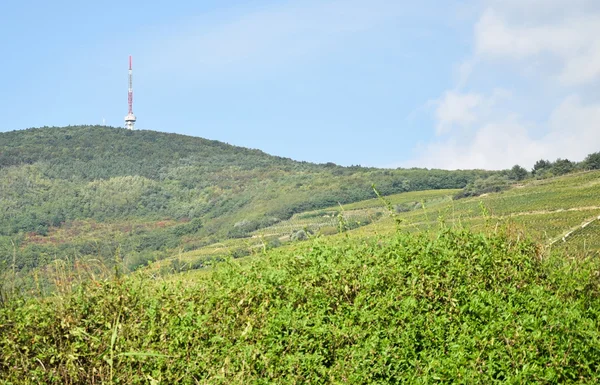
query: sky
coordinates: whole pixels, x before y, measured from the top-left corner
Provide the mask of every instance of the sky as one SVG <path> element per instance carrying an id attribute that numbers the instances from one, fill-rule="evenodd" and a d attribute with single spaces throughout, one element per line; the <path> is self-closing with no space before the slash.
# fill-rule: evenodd
<path id="1" fill-rule="evenodd" d="M 419 167 L 453 169 L 503 169 L 518 164 L 530 169 L 537 160 L 564 158 L 579 161 L 600 147 L 600 0 L 589 0 L 282 0 L 124 1 L 106 0 L 101 2 L 5 0 L 0 3 L 0 131 L 81 124 L 123 126 L 127 108 L 127 80 L 128 56 L 133 54 L 136 128 L 197 136 L 261 150 L 271 154 L 311 162 L 382 167 Z"/>

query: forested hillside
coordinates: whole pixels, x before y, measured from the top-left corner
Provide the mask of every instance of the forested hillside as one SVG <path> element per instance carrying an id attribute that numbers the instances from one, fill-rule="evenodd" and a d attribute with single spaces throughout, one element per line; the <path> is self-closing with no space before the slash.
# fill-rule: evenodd
<path id="1" fill-rule="evenodd" d="M 269 155 L 261 151 L 243 148 L 195 137 L 149 131 L 136 131 L 100 126 L 71 126 L 67 127 L 48 127 L 0 133 L 0 254 L 5 261 L 15 259 L 17 268 L 30 269 L 57 258 L 88 255 L 111 259 L 118 248 L 122 253 L 139 254 L 135 264 L 158 258 L 177 248 L 190 249 L 223 239 L 244 237 L 256 230 L 290 218 L 294 213 L 362 200 L 373 197 L 373 183 L 383 195 L 399 192 L 432 189 L 461 188 L 478 178 L 492 175 L 489 171 L 455 171 L 412 169 L 387 170 L 356 166 L 343 168 L 332 163 L 314 164 Z"/>

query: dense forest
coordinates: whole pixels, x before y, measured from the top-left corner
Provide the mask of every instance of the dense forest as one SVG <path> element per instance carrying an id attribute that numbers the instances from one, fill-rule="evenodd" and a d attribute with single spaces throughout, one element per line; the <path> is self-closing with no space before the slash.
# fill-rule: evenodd
<path id="1" fill-rule="evenodd" d="M 17 269 L 30 269 L 58 258 L 89 255 L 109 260 L 117 252 L 139 255 L 136 264 L 161 257 L 178 248 L 190 249 L 228 238 L 242 238 L 255 230 L 289 218 L 295 213 L 372 198 L 374 194 L 372 184 L 384 195 L 415 190 L 458 188 L 498 173 L 484 170 L 455 171 L 416 169 L 380 169 L 357 166 L 343 167 L 332 163 L 316 164 L 272 156 L 260 151 L 195 137 L 149 131 L 137 131 L 101 126 L 70 126 L 66 127 L 47 127 L 0 133 L 0 255 L 5 264 L 15 264 Z M 112 230 L 103 232 L 96 230 L 104 224 Z"/>

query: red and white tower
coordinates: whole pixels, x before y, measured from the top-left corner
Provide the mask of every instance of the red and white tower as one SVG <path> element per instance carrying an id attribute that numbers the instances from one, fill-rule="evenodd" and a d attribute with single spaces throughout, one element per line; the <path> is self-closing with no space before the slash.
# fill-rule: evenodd
<path id="1" fill-rule="evenodd" d="M 136 117 L 133 113 L 133 96 L 132 73 L 132 57 L 130 54 L 129 59 L 129 71 L 128 76 L 129 80 L 128 97 L 128 114 L 125 118 L 125 127 L 128 129 L 133 130 L 136 121 Z"/>

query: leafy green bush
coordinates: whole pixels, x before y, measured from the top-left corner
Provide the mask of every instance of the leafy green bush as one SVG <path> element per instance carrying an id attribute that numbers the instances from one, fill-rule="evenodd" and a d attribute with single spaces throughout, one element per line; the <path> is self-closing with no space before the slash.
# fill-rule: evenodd
<path id="1" fill-rule="evenodd" d="M 293 241 L 301 241 L 306 240 L 308 239 L 308 235 L 306 231 L 301 229 L 291 234 L 290 239 Z"/>
<path id="2" fill-rule="evenodd" d="M 202 228 L 203 224 L 202 220 L 198 218 L 194 218 L 189 222 L 175 226 L 172 230 L 175 235 L 179 237 L 186 235 L 193 234 L 197 232 Z"/>
<path id="3" fill-rule="evenodd" d="M 294 250 L 276 249 L 241 266 L 232 261 L 219 264 L 213 273 L 195 281 L 168 285 L 137 277 L 90 283 L 69 295 L 42 299 L 11 299 L 0 311 L 0 381 L 8 383 L 185 383 L 243 384 L 344 383 L 356 384 L 421 383 L 596 383 L 600 380 L 599 277 L 600 262 L 596 259 L 573 259 L 555 255 L 542 257 L 536 245 L 500 234 L 488 236 L 447 229 L 438 234 L 405 235 L 365 242 L 315 240 Z"/>
<path id="4" fill-rule="evenodd" d="M 283 243 L 281 241 L 278 237 L 273 237 L 267 241 L 267 247 L 270 249 L 276 248 L 282 246 Z"/>
<path id="5" fill-rule="evenodd" d="M 127 271 L 134 271 L 142 267 L 147 265 L 155 260 L 155 255 L 149 252 L 145 251 L 143 252 L 135 253 L 131 253 L 126 256 L 125 261 L 124 260 Z"/>
<path id="6" fill-rule="evenodd" d="M 249 250 L 246 248 L 236 248 L 238 249 L 234 249 L 231 253 L 231 257 L 235 259 L 245 257 L 251 254 Z"/>
<path id="7" fill-rule="evenodd" d="M 478 179 L 473 182 L 468 184 L 463 190 L 454 196 L 454 199 L 459 199 L 483 195 L 483 194 L 500 192 L 506 190 L 510 188 L 510 183 L 507 178 L 499 175 L 493 175 L 485 179 Z"/>
<path id="8" fill-rule="evenodd" d="M 567 159 L 562 159 L 558 158 L 553 164 L 550 170 L 553 175 L 558 176 L 567 174 L 574 171 L 576 167 L 575 163 Z"/>

